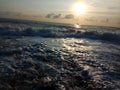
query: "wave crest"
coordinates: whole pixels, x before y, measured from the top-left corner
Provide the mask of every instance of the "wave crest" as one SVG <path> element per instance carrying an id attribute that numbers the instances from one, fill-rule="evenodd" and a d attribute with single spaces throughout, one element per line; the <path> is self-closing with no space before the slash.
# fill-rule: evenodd
<path id="1" fill-rule="evenodd" d="M 70 26 L 54 25 L 46 25 L 38 27 L 34 27 L 34 25 L 32 26 L 25 24 L 9 24 L 5 25 L 1 24 L 0 27 L 0 35 L 3 36 L 37 36 L 49 38 L 84 38 L 95 39 L 107 41 L 114 42 L 116 42 L 120 44 L 120 33 L 118 29 L 119 28 L 113 28 L 107 27 L 109 28 L 105 27 L 104 28 L 102 27 L 93 27 L 93 28 L 88 26 L 84 26 L 84 29 L 77 29 Z"/>

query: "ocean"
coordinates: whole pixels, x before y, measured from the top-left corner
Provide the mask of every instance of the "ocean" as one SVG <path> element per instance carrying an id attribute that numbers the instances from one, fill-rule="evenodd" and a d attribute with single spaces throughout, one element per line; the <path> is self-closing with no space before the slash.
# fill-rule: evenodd
<path id="1" fill-rule="evenodd" d="M 75 28 L 74 25 L 57 23 L 45 22 L 32 21 L 20 20 L 4 19 L 0 21 L 0 89 L 7 90 L 120 90 L 120 28 L 100 26 L 95 26 L 81 25 L 81 28 Z"/>

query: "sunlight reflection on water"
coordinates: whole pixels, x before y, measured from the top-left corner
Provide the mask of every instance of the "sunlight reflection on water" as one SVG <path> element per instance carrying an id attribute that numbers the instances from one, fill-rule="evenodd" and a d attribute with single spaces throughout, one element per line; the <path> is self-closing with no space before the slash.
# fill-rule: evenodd
<path id="1" fill-rule="evenodd" d="M 78 24 L 74 24 L 74 28 L 80 28 L 82 27 Z"/>
<path id="2" fill-rule="evenodd" d="M 113 79 L 113 80 L 116 84 L 114 85 L 117 85 L 118 81 L 115 81 L 114 78 L 117 79 L 118 79 L 119 76 L 116 75 L 119 73 L 117 72 L 113 73 L 114 67 L 115 65 L 118 65 L 118 67 L 115 68 L 119 68 L 119 63 L 118 58 L 119 60 L 119 57 L 117 53 L 119 52 L 118 46 L 101 42 L 99 41 L 87 39 L 63 38 L 57 38 L 53 39 L 49 38 L 33 37 L 32 38 L 30 37 L 17 38 L 13 37 L 15 38 L 0 38 L 1 43 L 0 44 L 1 51 L 1 55 L 4 55 L 4 53 L 10 54 L 11 55 L 12 53 L 21 52 L 20 54 L 23 56 L 25 54 L 30 56 L 28 58 L 35 55 L 36 57 L 40 56 L 38 59 L 42 58 L 41 57 L 40 55 L 47 56 L 54 56 L 54 54 L 57 55 L 54 60 L 53 57 L 52 59 L 51 57 L 50 61 L 53 59 L 53 61 L 56 60 L 56 62 L 50 62 L 49 61 L 49 58 L 47 63 L 42 63 L 57 71 L 60 70 L 64 71 L 66 70 L 64 69 L 69 70 L 70 65 L 66 66 L 68 64 L 72 64 L 72 66 L 75 62 L 76 66 L 74 66 L 74 69 L 75 69 L 79 66 L 84 68 L 84 70 L 87 70 L 93 77 L 95 81 L 97 81 L 101 80 L 102 81 L 97 83 L 104 83 L 105 80 L 108 82 L 112 82 L 106 79 L 108 78 L 105 78 L 104 82 L 102 80 L 104 77 L 109 77 Z M 111 75 L 110 74 L 115 74 L 116 76 L 118 76 L 113 78 L 109 76 Z M 57 63 L 59 60 L 60 57 L 60 60 L 65 61 L 64 63 Z M 56 67 L 60 65 L 61 65 L 62 69 L 56 68 Z M 114 53 L 109 51 L 111 51 L 111 46 L 114 51 Z M 32 62 L 36 62 L 36 60 L 31 58 L 32 60 Z M 13 59 L 14 60 L 14 57 L 17 57 L 13 55 L 12 57 Z M 74 72 L 77 73 L 79 73 L 78 72 L 74 70 Z M 8 58 L 8 56 L 5 57 Z M 16 61 L 16 60 L 14 61 L 15 63 Z M 115 69 L 118 70 L 120 69 Z M 48 58 L 50 57 L 46 57 Z M 114 63 L 113 61 L 114 59 Z M 103 77 L 101 76 L 105 76 Z M 55 65 L 57 66 L 54 66 Z M 64 67 L 66 68 L 63 68 Z"/>
<path id="3" fill-rule="evenodd" d="M 90 45 L 91 43 L 91 42 L 84 39 L 76 39 L 72 38 L 72 39 L 61 40 L 63 41 L 63 44 L 62 44 L 67 50 L 71 50 L 76 51 L 77 50 L 78 52 L 78 50 L 82 51 L 87 50 L 92 50 L 94 48 Z"/>

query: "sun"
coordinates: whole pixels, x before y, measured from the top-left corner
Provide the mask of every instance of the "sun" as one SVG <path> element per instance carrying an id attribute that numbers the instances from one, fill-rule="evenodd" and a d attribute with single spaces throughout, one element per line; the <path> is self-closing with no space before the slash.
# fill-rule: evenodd
<path id="1" fill-rule="evenodd" d="M 73 6 L 72 12 L 73 11 L 78 14 L 84 14 L 86 11 L 86 5 L 83 3 L 75 3 Z"/>

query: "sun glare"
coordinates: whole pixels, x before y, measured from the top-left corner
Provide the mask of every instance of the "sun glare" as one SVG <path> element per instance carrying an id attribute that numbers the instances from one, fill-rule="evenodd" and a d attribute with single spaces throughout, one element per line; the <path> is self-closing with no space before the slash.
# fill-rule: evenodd
<path id="1" fill-rule="evenodd" d="M 74 3 L 73 10 L 74 12 L 78 14 L 82 14 L 86 12 L 86 5 L 83 3 L 76 3 L 75 5 Z"/>
<path id="2" fill-rule="evenodd" d="M 80 28 L 82 27 L 78 24 L 74 24 L 74 28 Z"/>

